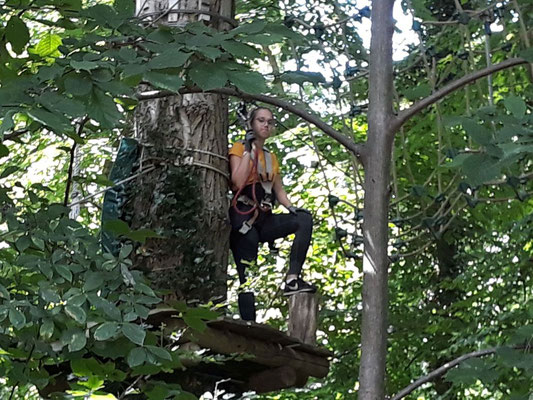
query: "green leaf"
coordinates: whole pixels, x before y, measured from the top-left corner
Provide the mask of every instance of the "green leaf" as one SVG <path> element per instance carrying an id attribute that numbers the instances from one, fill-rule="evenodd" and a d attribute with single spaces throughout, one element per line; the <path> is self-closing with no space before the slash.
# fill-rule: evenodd
<path id="1" fill-rule="evenodd" d="M 31 240 L 30 236 L 27 235 L 19 237 L 15 243 L 16 248 L 22 253 L 23 252 L 28 248 L 30 247 L 32 243 Z"/>
<path id="2" fill-rule="evenodd" d="M 264 77 L 260 73 L 253 71 L 242 72 L 240 71 L 228 71 L 228 79 L 240 90 L 244 92 L 251 93 L 265 93 L 268 89 L 266 85 Z"/>
<path id="3" fill-rule="evenodd" d="M 66 314 L 77 322 L 81 324 L 84 324 L 86 320 L 86 314 L 82 307 L 67 304 L 64 308 Z"/>
<path id="4" fill-rule="evenodd" d="M 231 31 L 232 34 L 237 34 L 241 33 L 248 34 L 255 34 L 263 31 L 267 24 L 266 21 L 262 20 L 253 20 L 253 22 L 249 23 L 245 23 L 241 24 L 236 28 Z"/>
<path id="5" fill-rule="evenodd" d="M 184 82 L 179 76 L 173 75 L 157 72 L 150 71 L 143 74 L 143 79 L 147 81 L 154 86 L 154 87 L 171 91 L 176 92 L 182 87 Z"/>
<path id="6" fill-rule="evenodd" d="M 65 88 L 67 92 L 79 97 L 88 95 L 91 92 L 93 84 L 89 77 L 87 75 L 85 78 L 78 74 L 76 75 L 71 74 L 66 77 L 64 82 Z"/>
<path id="7" fill-rule="evenodd" d="M 67 343 L 68 343 L 68 348 L 70 352 L 75 352 L 80 350 L 84 348 L 87 342 L 86 335 L 85 337 L 85 332 L 81 330 L 74 330 L 70 336 Z"/>
<path id="8" fill-rule="evenodd" d="M 190 327 L 195 330 L 199 332 L 204 332 L 207 327 L 206 323 L 199 317 L 193 316 L 186 314 L 183 318 L 184 322 Z"/>
<path id="9" fill-rule="evenodd" d="M 70 60 L 70 64 L 74 69 L 79 70 L 83 70 L 90 71 L 99 67 L 99 64 L 95 62 L 89 61 L 82 61 Z"/>
<path id="10" fill-rule="evenodd" d="M 56 55 L 58 47 L 62 44 L 62 40 L 60 36 L 52 33 L 47 33 L 39 42 L 36 46 L 34 50 L 35 53 L 43 57 Z"/>
<path id="11" fill-rule="evenodd" d="M 142 346 L 146 335 L 146 332 L 138 325 L 130 323 L 124 323 L 121 330 L 124 335 L 131 341 L 136 344 Z"/>
<path id="12" fill-rule="evenodd" d="M 225 86 L 228 79 L 226 74 L 224 70 L 216 70 L 216 64 L 200 63 L 198 62 L 191 65 L 189 73 L 190 77 L 195 84 L 203 90 L 209 90 L 217 88 L 221 88 Z"/>
<path id="13" fill-rule="evenodd" d="M 102 324 L 95 330 L 94 335 L 95 340 L 102 341 L 108 340 L 109 339 L 117 334 L 119 330 L 119 326 L 117 323 L 113 322 L 106 322 Z"/>
<path id="14" fill-rule="evenodd" d="M 106 221 L 104 224 L 103 229 L 110 232 L 115 234 L 116 235 L 122 235 L 126 234 L 130 232 L 130 229 L 127 223 L 121 220 L 116 219 L 118 220 L 114 220 Z"/>
<path id="15" fill-rule="evenodd" d="M 488 129 L 472 120 L 465 118 L 462 122 L 463 127 L 469 136 L 478 143 L 482 145 L 488 145 L 491 141 L 492 137 L 490 132 Z"/>
<path id="16" fill-rule="evenodd" d="M 533 47 L 530 47 L 520 52 L 519 55 L 521 57 L 530 63 L 533 63 Z"/>
<path id="17" fill-rule="evenodd" d="M 64 265 L 58 264 L 59 265 L 54 265 L 54 268 L 59 275 L 69 282 L 72 282 L 72 273 L 68 267 Z"/>
<path id="18" fill-rule="evenodd" d="M 325 78 L 322 74 L 318 72 L 296 71 L 289 71 L 282 74 L 279 79 L 290 84 L 297 84 L 301 85 L 306 82 L 310 82 L 315 85 L 326 82 Z"/>
<path id="19" fill-rule="evenodd" d="M 147 344 L 146 348 L 149 352 L 162 359 L 169 360 L 167 361 L 172 361 L 172 357 L 169 352 L 165 349 L 160 347 L 148 345 Z"/>
<path id="20" fill-rule="evenodd" d="M 514 117 L 518 119 L 522 119 L 525 115 L 527 107 L 523 99 L 515 95 L 511 95 L 504 99 L 504 104 L 508 111 L 512 113 Z"/>
<path id="21" fill-rule="evenodd" d="M 164 238 L 164 236 L 159 235 L 153 231 L 149 229 L 141 229 L 133 231 L 132 231 L 124 235 L 126 237 L 130 239 L 144 244 L 147 238 Z"/>
<path id="22" fill-rule="evenodd" d="M 133 17 L 135 13 L 135 4 L 136 3 L 131 0 L 114 0 L 113 6 L 117 14 L 126 18 Z"/>
<path id="23" fill-rule="evenodd" d="M 0 298 L 4 299 L 9 301 L 10 299 L 10 295 L 7 289 L 1 283 L 0 285 Z"/>
<path id="24" fill-rule="evenodd" d="M 103 285 L 104 281 L 102 274 L 98 272 L 94 272 L 90 271 L 85 274 L 85 283 L 83 287 L 84 291 L 91 291 L 97 289 L 98 289 Z"/>
<path id="25" fill-rule="evenodd" d="M 224 41 L 221 45 L 224 50 L 225 50 L 237 58 L 256 58 L 260 55 L 257 49 L 249 45 L 242 43 L 234 41 Z"/>
<path id="26" fill-rule="evenodd" d="M 67 119 L 57 114 L 51 113 L 43 109 L 38 108 L 34 108 L 27 111 L 27 114 L 36 121 L 46 126 L 58 134 L 64 133 L 71 128 Z"/>
<path id="27" fill-rule="evenodd" d="M 200 47 L 196 49 L 197 52 L 212 60 L 213 61 L 220 57 L 223 53 L 217 48 L 216 47 L 204 46 L 205 47 Z"/>
<path id="28" fill-rule="evenodd" d="M 95 119 L 97 121 L 105 128 L 112 128 L 119 123 L 119 121 L 122 115 L 117 109 L 117 105 L 112 98 L 108 96 L 101 90 L 95 87 L 93 87 L 92 93 L 87 111 L 91 118 Z"/>
<path id="29" fill-rule="evenodd" d="M 39 333 L 42 338 L 46 340 L 51 338 L 54 332 L 54 324 L 53 320 L 49 319 L 45 319 L 41 326 L 40 325 Z"/>
<path id="30" fill-rule="evenodd" d="M 171 49 L 168 50 L 168 51 L 155 57 L 148 62 L 148 68 L 152 70 L 152 69 L 156 69 L 175 68 L 183 66 L 190 57 L 191 53 L 186 53 Z"/>
<path id="31" fill-rule="evenodd" d="M 128 355 L 127 358 L 128 365 L 133 368 L 142 364 L 146 361 L 147 357 L 147 354 L 145 349 L 140 347 L 136 347 L 131 350 Z"/>
<path id="32" fill-rule="evenodd" d="M 0 143 L 0 158 L 1 158 L 5 157 L 9 155 L 9 149 L 4 145 Z"/>
<path id="33" fill-rule="evenodd" d="M 26 323 L 26 318 L 24 314 L 22 312 L 15 308 L 10 308 L 9 311 L 9 320 L 15 329 L 20 329 L 24 327 Z"/>
<path id="34" fill-rule="evenodd" d="M 426 83 L 423 83 L 415 87 L 405 90 L 403 94 L 409 100 L 413 101 L 419 98 L 428 96 L 431 94 L 432 90 L 430 85 Z"/>
<path id="35" fill-rule="evenodd" d="M 10 42 L 13 50 L 15 52 L 18 54 L 22 53 L 24 49 L 30 38 L 29 30 L 23 21 L 17 16 L 12 16 L 9 20 L 5 29 L 5 36 L 8 42 Z"/>
<path id="36" fill-rule="evenodd" d="M 200 318 L 206 320 L 212 320 L 216 319 L 219 315 L 220 314 L 216 312 L 208 309 L 206 308 L 198 307 L 196 308 L 191 308 L 187 311 L 186 315 L 190 317 L 195 317 Z"/>
<path id="37" fill-rule="evenodd" d="M 463 161 L 462 169 L 468 178 L 469 183 L 473 186 L 480 185 L 497 177 L 501 174 L 500 167 L 497 160 L 485 154 L 481 153 L 482 154 L 472 154 Z"/>
<path id="38" fill-rule="evenodd" d="M 52 303 L 56 303 L 56 304 L 61 302 L 61 298 L 58 293 L 51 289 L 48 288 L 44 288 L 40 290 L 40 294 L 41 298 L 47 302 Z"/>
<path id="39" fill-rule="evenodd" d="M 135 284 L 135 280 L 133 276 L 129 270 L 127 265 L 125 264 L 121 264 L 121 273 L 125 284 L 130 286 L 134 286 Z"/>

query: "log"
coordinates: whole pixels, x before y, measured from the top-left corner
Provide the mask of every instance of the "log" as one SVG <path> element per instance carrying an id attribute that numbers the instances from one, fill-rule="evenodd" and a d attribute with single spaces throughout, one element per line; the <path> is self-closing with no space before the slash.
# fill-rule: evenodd
<path id="1" fill-rule="evenodd" d="M 299 293 L 289 297 L 289 310 L 288 333 L 289 336 L 296 338 L 307 344 L 312 345 L 316 345 L 316 336 L 318 312 L 318 300 L 316 294 L 312 293 Z"/>
<path id="2" fill-rule="evenodd" d="M 288 366 L 283 366 L 278 368 L 265 370 L 251 375 L 248 382 L 248 390 L 252 390 L 258 393 L 264 393 L 274 391 L 278 391 L 285 388 L 296 387 L 300 387 L 304 386 L 308 378 L 307 376 L 300 377 L 297 371 Z"/>

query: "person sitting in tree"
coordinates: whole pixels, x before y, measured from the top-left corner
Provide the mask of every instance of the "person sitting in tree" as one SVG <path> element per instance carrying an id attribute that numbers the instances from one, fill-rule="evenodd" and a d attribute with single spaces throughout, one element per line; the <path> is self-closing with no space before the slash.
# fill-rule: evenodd
<path id="1" fill-rule="evenodd" d="M 259 243 L 264 242 L 270 243 L 277 239 L 295 233 L 295 238 L 291 249 L 289 267 L 283 291 L 284 295 L 288 296 L 302 292 L 316 292 L 316 287 L 301 278 L 302 268 L 311 239 L 313 222 L 311 214 L 307 210 L 293 206 L 283 186 L 277 157 L 264 148 L 265 141 L 271 136 L 275 128 L 275 122 L 272 111 L 260 106 L 251 112 L 247 121 L 248 129 L 245 140 L 234 143 L 229 152 L 232 190 L 235 194 L 229 213 L 231 225 L 230 245 L 236 265 L 241 285 L 246 281 L 245 272 L 246 266 L 256 261 Z M 277 199 L 290 213 L 272 214 L 272 207 Z"/>

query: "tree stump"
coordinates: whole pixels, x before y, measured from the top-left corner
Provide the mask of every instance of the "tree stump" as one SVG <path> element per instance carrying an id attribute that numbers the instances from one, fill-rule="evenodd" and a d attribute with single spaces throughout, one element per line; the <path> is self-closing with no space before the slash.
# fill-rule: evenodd
<path id="1" fill-rule="evenodd" d="M 315 345 L 316 341 L 316 336 L 318 312 L 318 299 L 315 293 L 299 293 L 289 297 L 289 311 L 288 334 L 290 336 L 298 339 L 307 344 Z"/>

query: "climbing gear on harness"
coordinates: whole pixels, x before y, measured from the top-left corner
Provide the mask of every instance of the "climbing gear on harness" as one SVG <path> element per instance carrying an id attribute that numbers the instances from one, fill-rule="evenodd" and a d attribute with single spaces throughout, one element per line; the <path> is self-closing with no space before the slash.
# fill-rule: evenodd
<path id="1" fill-rule="evenodd" d="M 253 214 L 249 220 L 245 221 L 239 230 L 240 233 L 245 234 L 252 228 L 253 224 L 259 216 L 259 211 L 266 212 L 271 210 L 274 204 L 273 185 L 273 180 L 274 176 L 272 155 L 267 149 L 263 149 L 263 154 L 265 165 L 259 162 L 258 150 L 256 149 L 251 153 L 252 163 L 252 168 L 247 179 L 247 182 L 250 176 L 254 176 L 251 190 L 252 198 L 242 193 L 246 185 L 243 185 L 237 192 L 233 198 L 232 202 L 232 206 L 238 214 L 243 215 Z M 257 197 L 256 190 L 256 185 L 258 180 L 262 187 L 264 193 L 260 201 Z M 238 202 L 251 207 L 249 210 L 245 211 L 238 210 Z"/>

